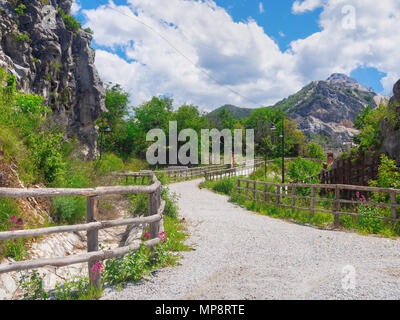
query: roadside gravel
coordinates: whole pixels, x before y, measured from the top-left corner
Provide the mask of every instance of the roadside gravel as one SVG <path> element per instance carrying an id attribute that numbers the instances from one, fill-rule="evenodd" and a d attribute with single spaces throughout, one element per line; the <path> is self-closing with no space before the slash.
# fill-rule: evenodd
<path id="1" fill-rule="evenodd" d="M 337 231 L 327 231 L 291 223 L 255 214 L 228 202 L 228 198 L 197 187 L 201 180 L 196 180 L 169 185 L 170 190 L 179 194 L 180 215 L 185 218 L 190 236 L 188 242 L 196 250 L 183 253 L 180 266 L 161 269 L 149 280 L 134 284 L 129 284 L 121 291 L 106 288 L 103 299 L 153 299 L 157 300 L 170 299 L 335 299 L 400 299 L 400 241 Z M 356 272 L 352 278 L 352 267 Z"/>

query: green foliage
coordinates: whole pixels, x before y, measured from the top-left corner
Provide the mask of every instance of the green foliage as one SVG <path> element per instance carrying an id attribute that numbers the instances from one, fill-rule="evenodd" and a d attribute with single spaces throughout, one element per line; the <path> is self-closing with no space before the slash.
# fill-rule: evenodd
<path id="1" fill-rule="evenodd" d="M 236 185 L 236 178 L 228 178 L 226 179 L 220 180 L 215 183 L 212 187 L 213 192 L 214 191 L 228 195 L 230 195 L 235 187 Z"/>
<path id="2" fill-rule="evenodd" d="M 49 297 L 49 293 L 44 290 L 44 281 L 40 274 L 35 270 L 33 270 L 31 274 L 29 276 L 25 274 L 21 275 L 21 277 L 19 281 L 19 284 L 21 288 L 24 292 L 24 299 L 35 300 L 47 300 Z"/>
<path id="3" fill-rule="evenodd" d="M 359 150 L 378 150 L 381 144 L 379 137 L 380 131 L 380 124 L 385 116 L 389 114 L 387 105 L 381 104 L 376 108 L 372 110 L 370 106 L 366 107 L 362 113 L 358 115 L 355 121 L 355 127 L 361 131 L 360 134 L 354 137 L 354 142 L 359 145 Z"/>
<path id="4" fill-rule="evenodd" d="M 314 142 L 310 142 L 307 146 L 307 150 L 306 153 L 309 158 L 316 159 L 326 160 L 326 154 L 323 149 L 318 143 Z"/>
<path id="5" fill-rule="evenodd" d="M 26 9 L 26 6 L 23 4 L 19 4 L 14 10 L 16 14 L 20 16 L 23 15 Z"/>
<path id="6" fill-rule="evenodd" d="M 52 215 L 56 218 L 58 222 L 67 222 L 70 224 L 74 224 L 78 222 L 83 221 L 86 216 L 86 203 L 84 197 L 57 197 L 52 200 Z"/>
<path id="7" fill-rule="evenodd" d="M 378 234 L 382 232 L 383 220 L 382 220 L 378 218 L 374 218 L 381 216 L 380 210 L 377 207 L 364 204 L 360 204 L 357 209 L 358 213 L 362 216 L 358 218 L 358 229 L 363 232 L 367 233 Z"/>
<path id="8" fill-rule="evenodd" d="M 111 259 L 107 260 L 105 265 L 104 280 L 112 285 L 116 285 L 124 282 L 131 281 L 137 282 L 142 279 L 143 275 L 151 270 L 150 257 L 150 250 L 143 245 L 135 252 L 133 252 L 124 256 Z"/>
<path id="9" fill-rule="evenodd" d="M 254 129 L 255 133 L 255 137 L 256 153 L 260 154 L 264 154 L 267 152 L 269 158 L 275 158 L 282 155 L 282 141 L 281 137 L 282 131 L 282 126 L 284 126 L 285 138 L 285 156 L 295 156 L 302 155 L 305 148 L 305 141 L 306 139 L 303 133 L 297 129 L 297 125 L 295 121 L 286 120 L 284 112 L 278 109 L 265 108 L 261 108 L 253 111 L 250 117 L 246 121 L 244 126 L 248 129 Z M 270 130 L 273 125 L 276 130 Z"/>
<path id="10" fill-rule="evenodd" d="M 58 8 L 57 11 L 62 17 L 65 25 L 66 27 L 69 31 L 77 33 L 80 30 L 81 26 L 80 22 L 77 20 L 72 16 L 68 14 L 65 14 L 63 10 L 60 8 Z"/>
<path id="11" fill-rule="evenodd" d="M 90 34 L 94 34 L 93 30 L 89 27 L 87 28 L 85 28 L 84 31 Z"/>
<path id="12" fill-rule="evenodd" d="M 62 149 L 62 142 L 63 135 L 56 133 L 51 133 L 39 132 L 38 134 L 30 136 L 28 140 L 28 144 L 32 149 L 31 158 L 37 171 L 38 169 L 37 175 L 42 174 L 45 181 L 50 183 L 56 180 L 59 176 L 64 174 L 65 167 L 65 163 L 63 158 Z"/>
<path id="13" fill-rule="evenodd" d="M 378 177 L 376 181 L 372 180 L 370 182 L 370 186 L 385 188 L 389 188 L 400 189 L 400 174 L 398 169 L 394 160 L 390 159 L 385 155 L 381 155 L 381 160 L 380 164 L 378 168 Z"/>
<path id="14" fill-rule="evenodd" d="M 102 161 L 98 160 L 95 165 L 95 169 L 97 174 L 102 176 L 121 169 L 125 167 L 124 166 L 123 160 L 116 155 L 112 153 L 107 153 L 102 156 Z"/>
<path id="15" fill-rule="evenodd" d="M 171 218 L 176 219 L 178 216 L 178 211 L 179 209 L 177 204 L 178 196 L 176 193 L 171 193 L 167 187 L 163 186 L 161 194 L 161 198 L 165 201 L 164 216 L 167 216 Z"/>
<path id="16" fill-rule="evenodd" d="M 14 36 L 16 41 L 25 42 L 29 42 L 30 40 L 30 38 L 28 34 L 24 33 L 14 33 Z"/>
<path id="17" fill-rule="evenodd" d="M 91 300 L 100 298 L 102 294 L 102 287 L 98 289 L 93 287 L 89 282 L 87 278 L 81 278 L 77 277 L 72 280 L 61 283 L 56 283 L 55 288 L 49 292 L 44 289 L 44 279 L 35 269 L 28 275 L 22 273 L 19 282 L 20 288 L 24 291 L 24 300 Z"/>
<path id="18" fill-rule="evenodd" d="M 297 159 L 289 163 L 288 168 L 287 174 L 291 181 L 295 183 L 317 183 L 319 182 L 317 177 L 319 173 L 320 173 L 322 169 L 322 165 L 320 163 L 301 158 L 297 158 Z"/>

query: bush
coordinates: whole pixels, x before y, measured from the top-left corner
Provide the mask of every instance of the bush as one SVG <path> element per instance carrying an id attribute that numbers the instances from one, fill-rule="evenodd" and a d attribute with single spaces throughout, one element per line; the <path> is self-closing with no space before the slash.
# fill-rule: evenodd
<path id="1" fill-rule="evenodd" d="M 326 160 L 326 155 L 322 147 L 318 144 L 314 142 L 310 142 L 307 147 L 308 151 L 308 156 L 313 159 L 317 159 Z"/>
<path id="2" fill-rule="evenodd" d="M 53 199 L 51 208 L 52 214 L 56 219 L 57 221 L 62 222 L 66 222 L 72 224 L 79 222 L 85 219 L 86 215 L 86 203 L 85 198 L 81 197 L 58 197 Z"/>
<path id="3" fill-rule="evenodd" d="M 318 183 L 318 179 L 317 177 L 319 173 L 320 173 L 322 169 L 322 165 L 319 163 L 305 159 L 301 158 L 297 158 L 297 159 L 290 163 L 289 162 L 287 174 L 291 181 L 295 183 Z"/>
<path id="4" fill-rule="evenodd" d="M 103 175 L 108 174 L 114 171 L 124 168 L 124 164 L 121 158 L 112 153 L 107 153 L 102 156 L 102 160 L 98 160 L 95 165 L 96 174 L 103 176 Z"/>
<path id="5" fill-rule="evenodd" d="M 36 169 L 38 176 L 42 175 L 45 180 L 50 183 L 56 180 L 59 176 L 64 174 L 65 166 L 62 151 L 62 134 L 40 132 L 29 137 L 28 142 L 31 152 L 31 158 Z"/>
<path id="6" fill-rule="evenodd" d="M 213 186 L 212 189 L 217 192 L 224 193 L 222 194 L 230 195 L 233 191 L 236 185 L 237 178 L 227 178 L 216 182 Z"/>

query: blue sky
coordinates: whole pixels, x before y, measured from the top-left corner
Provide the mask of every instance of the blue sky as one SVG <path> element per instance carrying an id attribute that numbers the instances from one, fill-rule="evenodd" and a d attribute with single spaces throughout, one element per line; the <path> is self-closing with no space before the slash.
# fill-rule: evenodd
<path id="1" fill-rule="evenodd" d="M 212 1 L 180 0 L 114 0 L 111 10 L 109 0 L 80 0 L 74 11 L 75 16 L 96 32 L 92 45 L 97 51 L 97 64 L 100 74 L 106 81 L 121 82 L 136 97 L 135 104 L 153 95 L 168 94 L 180 102 L 194 103 L 206 109 L 213 109 L 221 103 L 230 103 L 251 107 L 271 104 L 294 93 L 310 81 L 326 79 L 333 72 L 343 72 L 357 79 L 362 85 L 374 88 L 375 92 L 389 95 L 395 79 L 400 75 L 396 69 L 400 65 L 388 56 L 391 44 L 387 38 L 386 25 L 378 25 L 378 21 L 364 25 L 364 21 L 372 14 L 384 21 L 387 14 L 396 15 L 398 7 L 396 0 L 381 0 L 381 7 L 375 10 L 366 8 L 370 0 L 329 0 L 262 0 L 216 0 Z M 340 30 L 343 19 L 347 17 L 343 12 L 344 1 L 353 7 L 358 19 L 354 30 Z M 133 19 L 122 16 L 121 12 L 133 16 L 151 26 L 152 32 Z M 373 46 L 374 41 L 380 43 L 388 52 Z M 159 35 L 174 45 L 173 49 Z M 183 81 L 182 76 L 191 78 L 191 81 Z M 370 33 L 374 28 L 382 33 Z M 397 28 L 397 22 L 393 21 L 393 28 Z M 190 66 L 189 59 L 196 67 Z"/>

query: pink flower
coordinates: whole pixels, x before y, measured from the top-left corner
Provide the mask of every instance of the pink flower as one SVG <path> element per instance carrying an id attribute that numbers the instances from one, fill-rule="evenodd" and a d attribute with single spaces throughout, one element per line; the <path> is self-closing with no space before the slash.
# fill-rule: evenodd
<path id="1" fill-rule="evenodd" d="M 143 235 L 143 239 L 146 240 L 150 238 L 150 234 L 147 232 L 146 231 Z"/>
<path id="2" fill-rule="evenodd" d="M 165 232 L 161 232 L 161 234 L 160 232 L 158 236 L 159 238 L 162 242 L 165 242 L 167 238 L 167 236 Z"/>
<path id="3" fill-rule="evenodd" d="M 96 274 L 100 274 L 102 273 L 104 268 L 101 262 L 97 262 L 97 263 L 93 265 L 91 269 L 90 269 L 92 273 L 96 275 Z M 94 277 L 95 279 L 95 276 Z"/>
<path id="4" fill-rule="evenodd" d="M 356 194 L 357 198 L 360 198 L 360 192 L 357 192 Z"/>

